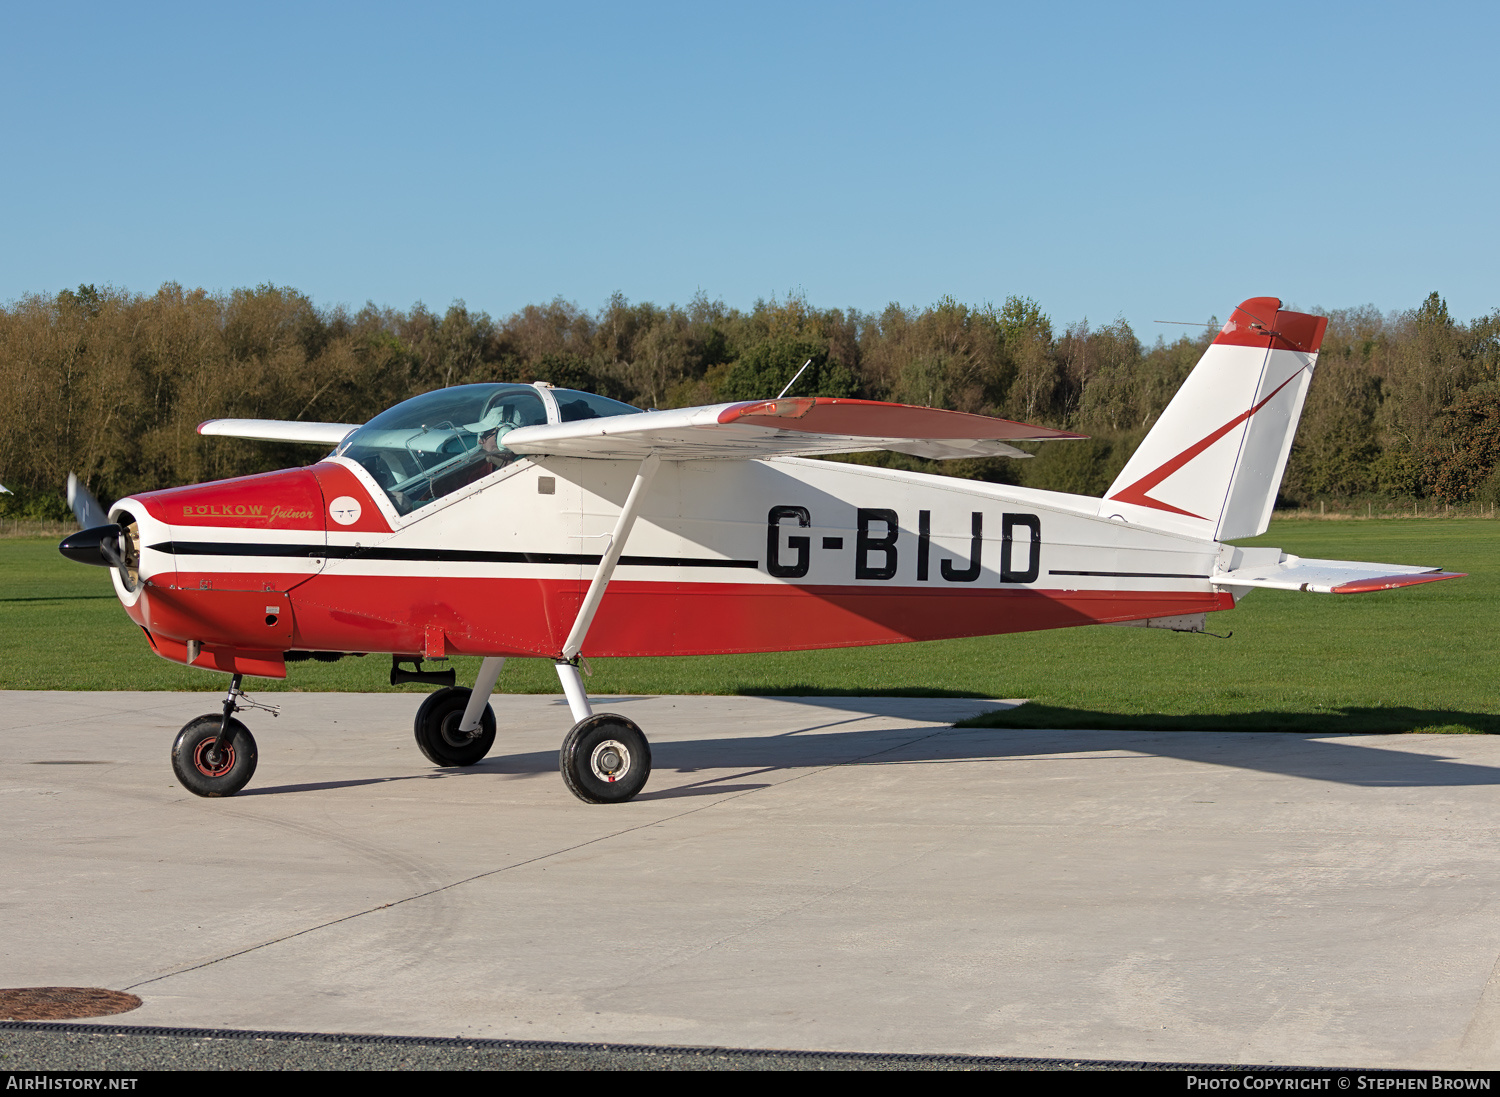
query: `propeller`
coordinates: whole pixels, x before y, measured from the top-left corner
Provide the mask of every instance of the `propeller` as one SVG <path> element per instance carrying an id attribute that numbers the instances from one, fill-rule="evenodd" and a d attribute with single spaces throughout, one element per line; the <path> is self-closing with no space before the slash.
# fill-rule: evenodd
<path id="1" fill-rule="evenodd" d="M 124 532 L 120 525 L 109 522 L 107 513 L 95 497 L 74 473 L 69 473 L 67 485 L 67 500 L 80 526 L 80 531 L 67 537 L 58 547 L 62 555 L 77 562 L 99 566 L 122 567 L 122 545 Z"/>
<path id="2" fill-rule="evenodd" d="M 81 529 L 90 529 L 109 524 L 108 514 L 95 497 L 78 478 L 75 473 L 69 472 L 67 484 L 67 501 L 75 516 Z"/>

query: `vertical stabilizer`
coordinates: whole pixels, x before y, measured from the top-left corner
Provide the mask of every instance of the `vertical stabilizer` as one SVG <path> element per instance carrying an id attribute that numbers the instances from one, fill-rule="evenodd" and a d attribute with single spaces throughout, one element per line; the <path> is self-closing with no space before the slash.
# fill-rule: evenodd
<path id="1" fill-rule="evenodd" d="M 1105 496 L 1101 513 L 1117 514 L 1127 521 L 1216 540 L 1254 536 L 1266 530 L 1327 323 L 1327 318 L 1281 310 L 1278 298 L 1251 298 L 1238 306 Z"/>

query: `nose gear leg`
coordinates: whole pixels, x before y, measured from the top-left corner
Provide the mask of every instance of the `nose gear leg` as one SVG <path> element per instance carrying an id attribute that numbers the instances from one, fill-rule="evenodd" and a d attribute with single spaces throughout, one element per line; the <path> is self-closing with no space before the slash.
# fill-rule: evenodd
<path id="1" fill-rule="evenodd" d="M 242 674 L 234 673 L 223 703 L 221 715 L 208 714 L 189 722 L 179 733 L 173 745 L 172 760 L 174 771 L 182 785 L 196 795 L 207 797 L 230 796 L 241 790 L 254 774 L 257 762 L 257 746 L 247 727 L 233 718 L 233 714 L 246 708 L 258 708 L 279 716 L 279 707 L 254 702 L 241 690 Z"/>

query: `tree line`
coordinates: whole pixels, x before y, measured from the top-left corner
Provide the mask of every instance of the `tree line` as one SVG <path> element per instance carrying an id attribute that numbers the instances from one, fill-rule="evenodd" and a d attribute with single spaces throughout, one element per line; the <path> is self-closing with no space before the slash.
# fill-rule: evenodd
<path id="1" fill-rule="evenodd" d="M 685 306 L 630 302 L 618 293 L 594 313 L 559 299 L 497 320 L 458 301 L 440 314 L 419 303 L 410 309 L 321 307 L 295 289 L 267 285 L 215 295 L 169 283 L 150 295 L 90 286 L 25 297 L 0 309 L 0 484 L 0 514 L 64 518 L 60 488 L 73 470 L 105 501 L 141 490 L 241 475 L 310 461 L 308 447 L 201 438 L 194 427 L 208 418 L 245 417 L 358 423 L 423 390 L 468 382 L 544 380 L 656 409 L 773 396 L 811 359 L 793 394 L 863 397 L 995 415 L 1086 433 L 1090 440 L 1039 446 L 1034 460 L 981 459 L 936 463 L 896 454 L 854 455 L 852 460 L 1093 495 L 1102 493 L 1211 341 L 1218 325 L 1146 346 L 1123 318 L 1097 328 L 1084 320 L 1058 328 L 1030 297 L 973 307 L 948 298 L 921 309 L 893 304 L 878 312 L 817 308 L 800 296 L 758 302 L 746 311 L 700 295 Z M 1281 492 L 1283 506 L 1369 498 L 1500 501 L 1500 309 L 1464 324 L 1435 292 L 1414 309 L 1385 313 L 1370 307 L 1334 311 Z"/>

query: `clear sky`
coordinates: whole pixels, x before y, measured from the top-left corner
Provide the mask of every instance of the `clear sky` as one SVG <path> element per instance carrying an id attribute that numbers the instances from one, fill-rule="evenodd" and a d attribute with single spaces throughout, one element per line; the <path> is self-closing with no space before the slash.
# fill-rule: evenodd
<path id="1" fill-rule="evenodd" d="M 1411 308 L 1435 288 L 1463 320 L 1500 308 L 1496 51 L 1499 4 L 591 4 L 5 4 L 0 45 L 0 302 L 89 282 L 149 293 L 167 279 L 216 291 L 269 282 L 301 288 L 321 304 L 445 307 L 457 297 L 496 316 L 559 296 L 595 310 L 616 290 L 632 300 L 685 303 L 700 291 L 736 307 L 798 291 L 818 306 L 928 305 L 946 294 L 971 304 L 1032 295 L 1058 324 L 1126 317 L 1145 341 L 1182 332 L 1151 321 L 1205 319 L 1252 295 L 1277 295 L 1299 306 Z"/>

